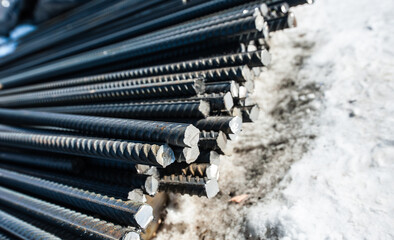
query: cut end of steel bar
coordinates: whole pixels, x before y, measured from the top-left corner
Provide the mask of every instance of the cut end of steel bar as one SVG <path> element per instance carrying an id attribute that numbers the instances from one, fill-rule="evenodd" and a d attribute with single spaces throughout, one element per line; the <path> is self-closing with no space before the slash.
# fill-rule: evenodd
<path id="1" fill-rule="evenodd" d="M 237 134 L 241 131 L 242 125 L 242 118 L 241 118 L 237 116 L 235 117 L 230 121 L 229 126 L 231 130 L 231 131 L 233 134 Z"/>
<path id="2" fill-rule="evenodd" d="M 269 11 L 269 9 L 267 5 L 263 3 L 263 4 L 260 5 L 259 8 L 260 11 L 263 16 L 267 16 L 267 15 Z"/>
<path id="3" fill-rule="evenodd" d="M 209 102 L 201 100 L 200 103 L 199 108 L 198 108 L 201 113 L 202 113 L 204 117 L 208 117 L 210 113 L 210 106 Z"/>
<path id="4" fill-rule="evenodd" d="M 224 95 L 223 99 L 226 110 L 230 111 L 234 105 L 233 97 L 231 93 L 229 92 L 228 92 Z"/>
<path id="5" fill-rule="evenodd" d="M 140 240 L 141 238 L 140 239 L 140 234 L 136 232 L 130 232 L 126 234 L 125 234 L 123 238 L 121 239 L 124 240 Z"/>
<path id="6" fill-rule="evenodd" d="M 198 157 L 200 153 L 198 146 L 193 146 L 195 147 L 188 148 L 184 148 L 183 151 L 183 155 L 185 159 L 184 159 L 186 162 L 187 163 L 191 164 L 189 163 L 195 162 Z"/>
<path id="7" fill-rule="evenodd" d="M 231 153 L 228 149 L 227 138 L 225 133 L 221 131 L 219 131 L 218 134 L 218 136 L 216 140 L 218 146 L 221 151 L 226 155 L 232 154 Z"/>
<path id="8" fill-rule="evenodd" d="M 239 91 L 239 98 L 242 99 L 246 98 L 248 94 L 247 95 L 247 90 L 245 86 L 240 86 Z"/>
<path id="9" fill-rule="evenodd" d="M 254 80 L 254 75 L 250 68 L 247 66 L 243 66 L 242 69 L 242 75 L 246 81 Z"/>
<path id="10" fill-rule="evenodd" d="M 234 81 L 231 81 L 230 84 L 230 91 L 232 96 L 234 97 L 238 97 L 239 93 L 239 84 Z"/>
<path id="11" fill-rule="evenodd" d="M 267 22 L 264 22 L 263 28 L 261 32 L 262 32 L 265 39 L 267 39 L 269 36 L 269 32 L 270 30 Z"/>
<path id="12" fill-rule="evenodd" d="M 142 190 L 140 189 L 134 189 L 128 193 L 128 195 L 127 199 L 135 202 L 140 202 L 145 203 L 147 200 Z"/>
<path id="13" fill-rule="evenodd" d="M 164 168 L 171 164 L 175 161 L 175 156 L 173 150 L 167 145 L 161 145 L 157 153 L 157 161 L 160 165 L 164 167 Z"/>
<path id="14" fill-rule="evenodd" d="M 200 130 L 194 126 L 192 125 L 190 125 L 186 128 L 183 141 L 186 146 L 191 147 L 197 146 L 199 139 Z"/>
<path id="15" fill-rule="evenodd" d="M 258 31 L 262 31 L 264 28 L 264 22 L 265 22 L 264 18 L 261 14 L 261 12 L 257 9 L 255 9 L 254 16 L 256 16 L 255 20 L 255 24 L 256 28 Z"/>
<path id="16" fill-rule="evenodd" d="M 264 66 L 268 66 L 271 62 L 271 54 L 267 51 L 269 50 L 264 49 L 262 50 L 261 51 L 261 61 Z"/>
<path id="17" fill-rule="evenodd" d="M 145 229 L 153 219 L 153 208 L 150 206 L 146 204 L 142 205 L 134 217 L 136 222 L 141 228 Z"/>
<path id="18" fill-rule="evenodd" d="M 259 107 L 256 105 L 252 107 L 250 111 L 249 116 L 250 120 L 254 122 L 258 120 L 260 111 Z"/>
<path id="19" fill-rule="evenodd" d="M 195 82 L 194 87 L 197 94 L 201 94 L 205 92 L 205 84 L 203 80 L 202 79 L 198 79 L 193 82 Z"/>
<path id="20" fill-rule="evenodd" d="M 288 14 L 287 23 L 289 27 L 289 28 L 293 28 L 297 26 L 297 22 L 295 16 L 293 12 L 289 12 Z"/>
<path id="21" fill-rule="evenodd" d="M 150 195 L 152 196 L 156 194 L 158 190 L 159 185 L 159 181 L 153 176 L 149 176 L 146 180 L 144 187 L 145 187 L 145 191 Z"/>
<path id="22" fill-rule="evenodd" d="M 219 172 L 218 166 L 214 164 L 211 164 L 211 165 L 207 167 L 206 171 L 206 175 L 208 179 L 214 179 L 218 180 Z"/>
<path id="23" fill-rule="evenodd" d="M 219 191 L 219 187 L 218 183 L 216 179 L 209 179 L 205 185 L 205 187 L 206 193 L 208 198 L 212 198 L 212 197 L 216 196 Z"/>

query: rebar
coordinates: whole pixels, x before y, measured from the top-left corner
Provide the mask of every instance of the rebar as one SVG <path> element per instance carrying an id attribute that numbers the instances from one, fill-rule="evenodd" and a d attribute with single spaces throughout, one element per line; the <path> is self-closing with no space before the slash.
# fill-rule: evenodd
<path id="1" fill-rule="evenodd" d="M 4 149 L 0 149 L 0 158 L 1 162 L 4 161 L 11 163 L 33 166 L 37 167 L 50 169 L 67 172 L 73 173 L 77 173 L 84 167 L 84 163 L 83 159 L 79 159 L 74 157 L 62 156 L 58 155 L 40 154 L 31 152 L 29 153 L 17 151 L 9 151 Z"/>
<path id="2" fill-rule="evenodd" d="M 47 112 L 88 115 L 95 116 L 102 116 L 122 118 L 145 119 L 160 119 L 177 117 L 178 118 L 204 118 L 208 116 L 210 112 L 210 107 L 209 102 L 202 100 L 192 100 L 190 101 L 159 102 L 117 103 L 103 104 L 83 105 L 52 107 L 33 108 L 32 110 Z"/>
<path id="3" fill-rule="evenodd" d="M 20 107 L 58 105 L 63 105 L 75 103 L 98 102 L 118 100 L 139 99 L 143 99 L 178 96 L 180 97 L 189 96 L 193 96 L 198 94 L 204 92 L 204 85 L 201 79 L 191 79 L 189 80 L 183 80 L 167 82 L 140 84 L 133 80 L 129 80 L 98 84 L 79 86 L 68 88 L 58 89 L 36 92 L 13 95 L 0 97 L 0 106 L 7 107 Z"/>
<path id="4" fill-rule="evenodd" d="M 71 231 L 76 232 L 87 238 L 91 239 L 112 240 L 116 239 L 120 240 L 134 237 L 140 235 L 132 229 L 119 226 L 75 211 L 44 201 L 1 187 L 0 188 L 0 202 L 7 206 L 29 214 L 45 221 L 50 222 L 59 226 L 67 228 Z"/>
<path id="5" fill-rule="evenodd" d="M 26 124 L 42 126 L 50 126 L 73 129 L 89 134 L 101 134 L 107 137 L 119 138 L 131 140 L 143 140 L 153 142 L 165 142 L 172 145 L 183 147 L 190 147 L 198 145 L 199 130 L 191 124 L 171 123 L 155 121 L 130 120 L 122 119 L 98 117 L 41 112 L 21 110 L 10 110 L 0 108 L 0 122 L 7 122 L 11 124 Z"/>
<path id="6" fill-rule="evenodd" d="M 250 31 L 261 31 L 263 28 L 264 20 L 261 15 L 257 15 L 237 20 L 212 26 L 196 31 L 188 32 L 168 37 L 154 41 L 145 41 L 140 44 L 136 44 L 131 40 L 125 41 L 120 44 L 113 45 L 88 52 L 79 54 L 68 58 L 56 61 L 21 73 L 6 77 L 0 80 L 1 89 L 19 86 L 33 82 L 41 78 L 46 78 L 65 73 L 71 71 L 76 72 L 88 68 L 111 63 L 111 62 L 124 60 L 128 58 L 135 58 L 161 51 L 205 41 L 212 38 L 221 38 L 244 33 Z"/>
<path id="7" fill-rule="evenodd" d="M 199 148 L 203 150 L 212 150 L 217 151 L 220 153 L 228 154 L 227 149 L 227 138 L 224 132 L 220 131 L 217 132 L 213 131 L 202 131 L 200 134 Z"/>
<path id="8" fill-rule="evenodd" d="M 121 80 L 136 78 L 144 78 L 154 76 L 187 72 L 192 72 L 210 69 L 218 68 L 239 66 L 246 65 L 250 67 L 264 66 L 268 66 L 271 60 L 270 53 L 266 50 L 258 50 L 260 51 L 238 53 L 193 60 L 148 67 L 97 75 L 84 77 L 73 79 L 69 79 L 20 87 L 0 91 L 0 96 L 5 95 L 51 89 L 69 87 L 87 84 L 91 84 L 110 81 Z"/>
<path id="9" fill-rule="evenodd" d="M 241 131 L 242 123 L 242 119 L 239 117 L 223 117 L 217 116 L 219 117 L 208 117 L 204 119 L 198 120 L 193 123 L 198 129 L 208 131 L 221 131 L 227 134 L 237 134 Z"/>
<path id="10" fill-rule="evenodd" d="M 111 158 L 119 160 L 129 161 L 135 163 L 141 163 L 145 164 L 165 167 L 175 161 L 174 153 L 168 145 L 145 144 L 129 142 L 125 141 L 109 140 L 97 138 L 66 136 L 61 136 L 23 133 L 0 132 L 0 145 L 10 146 L 61 153 L 88 157 Z"/>
<path id="11" fill-rule="evenodd" d="M 6 185 L 44 197 L 67 204 L 96 213 L 111 219 L 115 222 L 122 224 L 131 225 L 144 228 L 148 225 L 153 218 L 152 209 L 149 205 L 128 201 L 123 201 L 119 199 L 110 198 L 106 196 L 60 184 L 35 177 L 2 169 L 0 169 L 0 182 L 4 185 Z"/>
<path id="12" fill-rule="evenodd" d="M 28 223 L 16 218 L 9 214 L 5 212 L 0 210 L 0 229 L 2 229 L 10 233 L 19 238 L 24 239 L 31 239 L 54 240 L 59 240 L 61 239 L 43 230 L 33 226 Z"/>
<path id="13" fill-rule="evenodd" d="M 183 195 L 186 194 L 190 195 L 205 196 L 211 198 L 215 196 L 219 191 L 218 183 L 216 179 L 210 179 L 197 177 L 178 175 L 172 175 L 168 176 L 163 176 L 160 180 L 159 190 L 169 192 L 179 193 Z"/>
<path id="14" fill-rule="evenodd" d="M 218 179 L 218 166 L 214 164 L 202 163 L 195 163 L 188 165 L 190 164 L 182 163 L 176 163 L 169 167 L 164 169 L 159 169 L 159 170 L 161 177 L 165 176 L 176 175 L 182 175 L 186 177 L 190 175 L 190 176 L 195 177 L 199 177 L 203 178 L 205 177 L 208 179 Z"/>
<path id="15" fill-rule="evenodd" d="M 85 169 L 81 175 L 86 178 L 91 179 L 97 180 L 105 183 L 109 183 L 122 186 L 136 188 L 140 188 L 150 195 L 154 195 L 157 191 L 158 185 L 158 181 L 155 176 L 144 175 L 142 174 L 137 174 L 134 172 L 126 170 L 119 170 L 96 168 L 88 168 L 90 169 Z"/>

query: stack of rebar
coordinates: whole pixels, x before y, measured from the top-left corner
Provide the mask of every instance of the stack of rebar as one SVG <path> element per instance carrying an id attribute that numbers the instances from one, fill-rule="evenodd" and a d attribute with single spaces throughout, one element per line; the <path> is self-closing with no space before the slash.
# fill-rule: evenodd
<path id="1" fill-rule="evenodd" d="M 218 180 L 220 156 L 231 154 L 230 142 L 237 138 L 243 123 L 252 122 L 258 118 L 259 108 L 251 97 L 254 87 L 254 81 L 270 62 L 268 36 L 273 32 L 295 26 L 295 19 L 289 8 L 310 1 L 302 0 L 270 0 L 262 1 L 220 0 L 158 1 L 123 0 L 113 1 L 95 0 L 87 3 L 43 24 L 34 32 L 21 39 L 15 52 L 0 61 L 0 237 L 38 239 L 138 239 L 153 219 L 153 208 L 146 203 L 146 195 L 153 196 L 158 192 L 168 192 L 213 197 L 219 192 Z"/>

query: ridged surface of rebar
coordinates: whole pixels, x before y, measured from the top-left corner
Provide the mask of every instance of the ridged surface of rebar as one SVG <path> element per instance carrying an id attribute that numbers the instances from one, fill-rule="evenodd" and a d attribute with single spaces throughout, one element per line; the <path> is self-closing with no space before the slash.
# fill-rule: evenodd
<path id="1" fill-rule="evenodd" d="M 84 105 L 39 108 L 31 110 L 54 112 L 60 113 L 89 115 L 98 116 L 118 117 L 121 118 L 154 119 L 179 117 L 182 118 L 201 118 L 209 114 L 209 109 L 203 109 L 208 107 L 202 106 L 205 103 L 201 101 L 191 101 L 189 102 L 164 102 L 142 103 L 126 103 L 106 104 Z"/>
<path id="2" fill-rule="evenodd" d="M 160 179 L 160 183 L 159 187 L 160 191 L 170 192 L 184 194 L 202 196 L 206 196 L 207 194 L 205 186 L 208 180 L 205 178 L 188 176 L 180 175 L 174 175 L 176 174 L 168 176 L 164 176 Z"/>
<path id="3" fill-rule="evenodd" d="M 161 146 L 148 144 L 134 143 L 123 141 L 114 141 L 96 138 L 76 137 L 32 134 L 20 133 L 0 132 L 0 145 L 4 145 L 27 148 L 37 150 L 49 151 L 59 153 L 63 153 L 81 156 L 91 157 L 112 158 L 120 160 L 130 161 L 136 163 L 142 163 L 150 165 L 160 166 L 164 163 L 159 158 L 168 158 L 172 163 L 174 160 L 173 151 L 169 149 L 161 154 L 165 156 L 160 156 L 159 150 Z"/>
<path id="4" fill-rule="evenodd" d="M 127 139 L 143 140 L 155 142 L 166 142 L 175 146 L 190 147 L 198 144 L 198 131 L 196 137 L 190 135 L 192 142 L 185 142 L 187 131 L 191 129 L 195 132 L 194 127 L 189 124 L 160 122 L 158 121 L 124 120 L 120 119 L 88 116 L 62 114 L 56 113 L 39 112 L 20 110 L 16 110 L 0 109 L 0 122 L 8 122 L 12 124 L 18 123 L 23 124 L 27 122 L 33 125 L 61 127 L 78 130 L 87 133 L 102 134 L 108 137 Z"/>
<path id="5" fill-rule="evenodd" d="M 12 215 L 8 214 L 5 212 L 0 210 L 0 228 L 12 233 L 14 235 L 22 239 L 31 239 L 54 240 L 59 240 L 61 239 L 43 230 L 33 226 L 28 223 L 21 220 L 12 216 Z"/>
<path id="6" fill-rule="evenodd" d="M 2 169 L 0 169 L 0 179 L 1 183 L 16 188 L 61 202 L 72 205 L 72 206 L 94 212 L 111 219 L 115 222 L 127 225 L 133 225 L 139 227 L 146 227 L 144 226 L 139 226 L 139 224 L 135 218 L 135 215 L 140 211 L 142 207 L 148 207 L 148 205 L 130 201 L 124 201 L 117 199 L 111 198 L 91 192 L 86 191 L 49 181 L 27 175 L 14 172 Z"/>
<path id="7" fill-rule="evenodd" d="M 152 83 L 137 85 L 132 84 L 133 80 L 123 81 L 81 86 L 43 91 L 0 97 L 0 106 L 7 107 L 24 107 L 50 105 L 63 105 L 75 103 L 100 102 L 113 100 L 132 99 L 159 98 L 177 96 L 181 97 L 188 96 L 193 96 L 203 91 L 202 83 L 201 80 L 184 80 L 159 83 Z"/>
<path id="8" fill-rule="evenodd" d="M 76 232 L 88 238 L 107 240 L 121 240 L 129 232 L 133 232 L 131 230 L 90 216 L 50 203 L 1 187 L 0 188 L 0 202 L 3 204 L 18 210 L 26 212 L 45 221 L 48 221 L 60 226 L 65 227 L 72 231 Z"/>
<path id="9" fill-rule="evenodd" d="M 32 153 L 27 154 L 19 152 L 13 152 L 7 151 L 3 149 L 0 149 L 0 159 L 4 161 L 4 160 L 12 163 L 22 164 L 50 169 L 69 172 L 79 172 L 84 165 L 84 163 L 82 159 L 60 157 L 61 156 L 51 156 L 48 154 L 44 155 L 40 155 Z"/>

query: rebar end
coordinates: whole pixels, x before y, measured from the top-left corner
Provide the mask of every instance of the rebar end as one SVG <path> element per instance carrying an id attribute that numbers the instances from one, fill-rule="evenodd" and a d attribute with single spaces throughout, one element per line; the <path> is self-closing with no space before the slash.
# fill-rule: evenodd
<path id="1" fill-rule="evenodd" d="M 245 86 L 240 86 L 239 91 L 239 98 L 242 99 L 246 98 L 248 94 L 247 95 L 247 90 Z"/>
<path id="2" fill-rule="evenodd" d="M 213 151 L 210 151 L 209 157 L 210 161 L 210 164 L 214 164 L 218 166 L 220 165 L 220 156 L 217 152 Z"/>
<path id="3" fill-rule="evenodd" d="M 196 161 L 200 153 L 198 146 L 196 146 L 189 148 L 185 148 L 183 149 L 183 153 L 186 163 L 190 164 L 191 163 Z"/>
<path id="4" fill-rule="evenodd" d="M 239 86 L 237 82 L 233 81 L 231 81 L 230 86 L 230 91 L 233 97 L 238 97 L 239 93 Z"/>
<path id="5" fill-rule="evenodd" d="M 195 82 L 194 87 L 195 90 L 197 94 L 201 94 L 205 92 L 205 84 L 203 80 L 201 79 L 197 79 L 193 82 Z"/>
<path id="6" fill-rule="evenodd" d="M 146 198 L 141 189 L 134 189 L 128 193 L 128 195 L 127 199 L 135 202 L 140 202 L 145 203 L 147 199 Z"/>
<path id="7" fill-rule="evenodd" d="M 202 100 L 200 102 L 199 109 L 198 107 L 199 110 L 205 118 L 209 116 L 210 112 L 210 106 L 209 102 Z"/>
<path id="8" fill-rule="evenodd" d="M 255 9 L 255 11 L 254 16 L 256 17 L 255 20 L 255 26 L 258 31 L 262 31 L 264 28 L 264 21 L 265 23 L 264 17 L 263 17 L 258 9 Z"/>
<path id="9" fill-rule="evenodd" d="M 220 131 L 218 132 L 218 136 L 216 140 L 217 144 L 219 148 L 224 154 L 228 155 L 228 153 L 227 138 L 224 132 Z"/>
<path id="10" fill-rule="evenodd" d="M 217 180 L 213 179 L 210 180 L 206 182 L 208 183 L 205 184 L 205 188 L 206 192 L 208 198 L 212 198 L 212 197 L 216 196 L 219 191 L 219 186 Z"/>
<path id="11" fill-rule="evenodd" d="M 136 232 L 129 232 L 127 233 L 126 233 L 122 239 L 123 240 L 140 240 L 141 238 L 140 239 L 140 234 Z"/>
<path id="12" fill-rule="evenodd" d="M 164 168 L 171 164 L 175 161 L 175 156 L 173 150 L 167 145 L 161 145 L 158 151 L 157 152 L 156 159 L 159 164 Z"/>
<path id="13" fill-rule="evenodd" d="M 252 122 L 254 122 L 258 120 L 260 111 L 259 107 L 256 105 L 252 107 L 249 114 L 249 117 Z"/>
<path id="14" fill-rule="evenodd" d="M 242 118 L 241 118 L 237 116 L 235 117 L 230 121 L 229 126 L 231 130 L 231 131 L 233 134 L 237 134 L 241 131 L 242 125 Z"/>
<path id="15" fill-rule="evenodd" d="M 289 12 L 287 20 L 287 25 L 288 23 L 289 28 L 293 28 L 297 26 L 297 22 L 295 16 L 293 12 Z"/>
<path id="16" fill-rule="evenodd" d="M 230 92 L 228 92 L 224 95 L 223 99 L 226 110 L 230 111 L 234 105 L 234 103 L 232 95 Z"/>
<path id="17" fill-rule="evenodd" d="M 208 179 L 216 179 L 217 181 L 218 177 L 218 166 L 214 164 L 212 164 L 208 166 L 206 170 L 206 174 Z"/>
<path id="18" fill-rule="evenodd" d="M 191 147 L 197 146 L 199 139 L 200 130 L 194 126 L 193 125 L 189 125 L 186 129 L 184 134 L 184 138 L 183 141 L 186 146 Z"/>
<path id="19" fill-rule="evenodd" d="M 261 51 L 261 61 L 264 66 L 268 66 L 271 62 L 271 54 L 267 51 L 269 50 L 264 49 L 262 50 Z"/>
<path id="20" fill-rule="evenodd" d="M 136 222 L 141 228 L 145 229 L 153 219 L 153 208 L 150 206 L 146 204 L 145 204 L 141 206 L 138 211 L 134 216 L 134 218 Z"/>
<path id="21" fill-rule="evenodd" d="M 246 81 L 251 80 L 253 80 L 254 76 L 252 71 L 251 70 L 248 66 L 244 66 L 243 68 L 242 66 L 242 75 Z"/>
<path id="22" fill-rule="evenodd" d="M 267 15 L 269 11 L 269 10 L 268 6 L 264 3 L 259 6 L 260 13 L 261 11 L 262 16 L 267 16 Z"/>
<path id="23" fill-rule="evenodd" d="M 159 182 L 156 177 L 152 176 L 150 176 L 146 179 L 145 183 L 144 188 L 145 186 L 145 191 L 150 195 L 152 196 L 156 194 L 158 189 L 159 183 Z"/>

